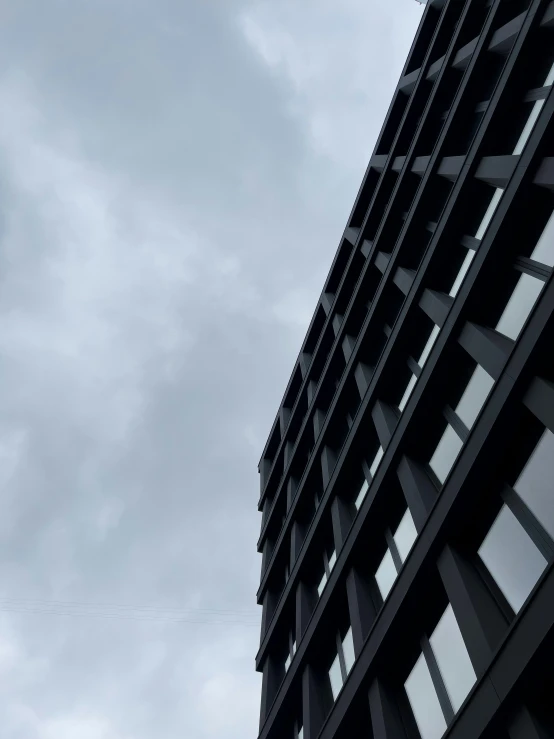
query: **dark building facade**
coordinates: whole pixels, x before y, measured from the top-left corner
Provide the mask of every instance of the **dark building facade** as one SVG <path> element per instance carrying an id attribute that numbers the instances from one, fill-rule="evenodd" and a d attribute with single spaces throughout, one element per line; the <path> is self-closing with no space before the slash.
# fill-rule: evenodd
<path id="1" fill-rule="evenodd" d="M 544 739 L 554 736 L 554 210 L 554 1 L 534 0 L 431 0 L 427 5 L 317 307 L 260 462 L 262 524 L 258 547 L 263 556 L 258 602 L 263 606 L 261 641 L 255 664 L 263 676 L 259 739 L 440 739 Z"/>

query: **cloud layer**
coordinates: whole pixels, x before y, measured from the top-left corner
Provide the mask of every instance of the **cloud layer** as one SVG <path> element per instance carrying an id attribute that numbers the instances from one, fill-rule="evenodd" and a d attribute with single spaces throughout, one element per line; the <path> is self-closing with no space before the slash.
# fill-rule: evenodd
<path id="1" fill-rule="evenodd" d="M 4 739 L 237 739 L 257 734 L 260 681 L 252 666 L 260 632 L 255 598 L 260 562 L 255 547 L 259 529 L 257 463 L 421 14 L 416 2 L 249 1 L 101 0 L 90 2 L 7 0 L 0 37 L 0 497 L 0 722 Z"/>

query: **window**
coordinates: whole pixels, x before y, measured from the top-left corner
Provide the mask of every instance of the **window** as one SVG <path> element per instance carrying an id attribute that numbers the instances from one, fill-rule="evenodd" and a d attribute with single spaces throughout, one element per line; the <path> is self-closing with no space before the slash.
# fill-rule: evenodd
<path id="1" fill-rule="evenodd" d="M 367 480 L 364 480 L 354 504 L 355 504 L 356 510 L 359 510 L 364 499 L 367 493 L 369 486 Z"/>
<path id="2" fill-rule="evenodd" d="M 503 194 L 503 188 L 496 188 L 492 196 L 488 207 L 475 235 L 475 239 L 482 240 L 491 221 L 497 209 Z M 468 249 L 467 253 L 458 273 L 449 292 L 450 297 L 456 297 L 466 275 L 475 256 L 476 251 Z"/>
<path id="3" fill-rule="evenodd" d="M 384 451 L 380 446 L 375 456 L 370 468 L 370 473 L 373 478 L 375 474 L 383 457 Z"/>
<path id="4" fill-rule="evenodd" d="M 396 545 L 402 562 L 405 561 L 417 537 L 417 531 L 411 514 L 409 509 L 407 509 L 396 531 L 393 536 Z"/>
<path id="5" fill-rule="evenodd" d="M 423 654 L 421 654 L 405 684 L 405 688 L 412 711 L 422 739 L 439 739 L 448 727 L 439 701 L 436 693 L 431 675 Z"/>
<path id="6" fill-rule="evenodd" d="M 496 330 L 514 340 L 517 339 L 542 290 L 544 284 L 543 279 L 523 271 L 516 285 L 496 326 Z M 531 255 L 532 260 L 548 267 L 554 267 L 554 212 L 546 225 Z"/>
<path id="7" fill-rule="evenodd" d="M 451 426 L 447 425 L 446 429 L 429 463 L 430 466 L 441 484 L 445 481 L 463 445 L 462 440 Z"/>
<path id="8" fill-rule="evenodd" d="M 325 551 L 323 556 L 324 564 L 324 569 L 322 577 L 317 587 L 318 595 L 321 596 L 326 585 L 328 579 L 336 561 L 336 552 L 333 548 L 332 554 L 328 556 L 328 555 Z"/>
<path id="9" fill-rule="evenodd" d="M 546 560 L 539 551 L 509 508 L 504 504 L 478 551 L 479 556 L 515 613 L 520 610 L 547 564 Z"/>
<path id="10" fill-rule="evenodd" d="M 520 155 L 523 151 L 541 111 L 545 103 L 545 99 L 541 99 L 534 102 L 520 137 L 513 152 L 514 155 Z M 542 87 L 550 87 L 554 82 L 554 64 L 550 69 Z"/>
<path id="11" fill-rule="evenodd" d="M 297 730 L 297 739 L 304 739 L 304 737 L 303 726 Z"/>
<path id="12" fill-rule="evenodd" d="M 409 381 L 402 397 L 399 403 L 398 407 L 400 411 L 403 411 L 412 393 L 417 381 L 417 376 L 413 373 Z"/>
<path id="13" fill-rule="evenodd" d="M 449 417 L 452 423 L 448 424 L 430 460 L 429 464 L 440 483 L 444 483 L 460 452 L 466 438 L 489 394 L 494 384 L 494 380 L 479 364 L 475 369 L 454 412 L 456 423 L 453 418 Z"/>
<path id="14" fill-rule="evenodd" d="M 440 326 L 435 325 L 432 330 L 428 340 L 426 344 L 418 361 L 418 364 L 422 369 L 425 364 L 435 342 L 440 332 Z"/>
<path id="15" fill-rule="evenodd" d="M 494 379 L 478 364 L 455 410 L 456 414 L 464 423 L 469 430 L 472 427 L 494 384 Z"/>
<path id="16" fill-rule="evenodd" d="M 424 348 L 417 363 L 421 369 L 422 369 L 438 336 L 440 330 L 439 326 L 435 325 L 432 330 Z M 417 382 L 418 377 L 413 373 L 407 385 L 403 395 L 398 405 L 398 409 L 403 412 Z"/>
<path id="17" fill-rule="evenodd" d="M 387 551 L 380 564 L 376 572 L 375 576 L 383 601 L 386 599 L 398 574 L 390 550 L 387 549 Z"/>
<path id="18" fill-rule="evenodd" d="M 355 659 L 352 631 L 351 626 L 343 638 L 338 633 L 336 639 L 336 644 L 337 652 L 329 670 L 329 677 L 333 699 L 336 700 L 354 663 Z"/>
<path id="19" fill-rule="evenodd" d="M 546 429 L 530 457 L 525 467 L 514 485 L 515 490 L 551 537 L 554 538 L 554 435 L 550 430 Z"/>
<path id="20" fill-rule="evenodd" d="M 407 508 L 399 524 L 394 533 L 389 530 L 385 534 L 388 544 L 387 550 L 375 574 L 375 578 L 383 601 L 385 601 L 417 537 L 417 531 L 410 512 Z"/>
<path id="21" fill-rule="evenodd" d="M 285 661 L 285 673 L 287 672 L 290 666 L 296 651 L 296 640 L 294 639 L 292 631 L 288 633 L 287 654 Z"/>
<path id="22" fill-rule="evenodd" d="M 454 711 L 457 712 L 471 689 L 476 679 L 476 675 L 471 662 L 451 605 L 449 605 L 431 636 L 429 641 L 443 680 Z"/>
<path id="23" fill-rule="evenodd" d="M 551 502 L 554 489 L 554 434 L 546 428 L 513 487 L 505 486 L 502 495 L 502 506 L 478 551 L 478 555 L 514 612 L 518 613 L 548 564 L 554 557 L 554 507 Z"/>
<path id="24" fill-rule="evenodd" d="M 425 636 L 421 641 L 422 652 L 405 683 L 405 689 L 422 739 L 439 739 L 445 731 L 449 723 L 464 701 L 476 680 L 476 676 L 451 605 L 449 604 L 429 639 Z M 439 695 L 443 697 L 441 702 Z"/>

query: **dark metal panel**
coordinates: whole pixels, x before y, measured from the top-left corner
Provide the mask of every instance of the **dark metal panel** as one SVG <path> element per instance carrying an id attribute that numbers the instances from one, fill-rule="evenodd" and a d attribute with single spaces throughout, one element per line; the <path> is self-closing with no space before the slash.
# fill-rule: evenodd
<path id="1" fill-rule="evenodd" d="M 373 734 L 373 739 L 409 739 L 404 729 L 401 717 L 397 708 L 394 694 L 391 691 L 381 680 L 377 679 L 373 681 L 369 691 L 369 699 L 370 711 Z"/>
<path id="2" fill-rule="evenodd" d="M 376 608 L 373 602 L 369 586 L 366 579 L 360 574 L 356 568 L 352 568 L 346 579 L 346 588 L 348 603 L 350 622 L 352 629 L 354 648 L 356 656 L 360 654 L 365 640 L 376 617 Z"/>
<path id="3" fill-rule="evenodd" d="M 452 64 L 452 66 L 458 69 L 466 69 L 477 46 L 480 37 L 477 37 L 459 49 L 454 58 Z"/>
<path id="4" fill-rule="evenodd" d="M 425 289 L 419 303 L 422 310 L 432 319 L 435 324 L 442 327 L 447 319 L 448 313 L 453 302 L 452 298 L 446 294 L 431 290 Z"/>
<path id="5" fill-rule="evenodd" d="M 475 175 L 476 178 L 488 183 L 495 187 L 505 188 L 515 169 L 519 161 L 519 156 L 511 155 L 493 156 L 484 157 L 477 168 Z"/>
<path id="6" fill-rule="evenodd" d="M 335 497 L 331 506 L 331 515 L 335 548 L 337 555 L 343 547 L 344 543 L 352 524 L 353 516 L 349 507 L 339 496 Z"/>
<path id="7" fill-rule="evenodd" d="M 540 377 L 536 377 L 533 381 L 524 397 L 524 403 L 541 422 L 554 433 L 554 384 Z"/>
<path id="8" fill-rule="evenodd" d="M 483 327 L 473 323 L 466 323 L 458 339 L 459 343 L 494 379 L 498 379 L 514 346 L 514 342 L 501 334 L 491 329 Z"/>
<path id="9" fill-rule="evenodd" d="M 489 666 L 494 653 L 506 633 L 508 625 L 507 620 L 476 570 L 471 563 L 452 547 L 447 546 L 439 557 L 437 565 L 446 591 L 462 634 L 473 666 L 479 678 Z"/>
<path id="10" fill-rule="evenodd" d="M 393 279 L 394 282 L 405 295 L 408 293 L 411 286 L 413 282 L 415 276 L 415 272 L 416 271 L 400 267 L 399 267 L 396 272 Z"/>
<path id="11" fill-rule="evenodd" d="M 554 157 L 546 157 L 542 162 L 534 179 L 534 183 L 543 187 L 546 187 L 550 189 L 554 189 Z"/>
<path id="12" fill-rule="evenodd" d="M 466 155 L 461 156 L 454 156 L 444 157 L 441 161 L 436 173 L 454 182 L 457 178 L 466 160 Z"/>
<path id="13" fill-rule="evenodd" d="M 380 443 L 383 448 L 386 448 L 395 429 L 398 421 L 398 415 L 392 407 L 382 401 L 378 400 L 375 404 L 372 412 L 372 416 Z"/>
<path id="14" fill-rule="evenodd" d="M 507 54 L 512 47 L 516 37 L 523 25 L 527 13 L 524 12 L 513 19 L 497 30 L 493 35 L 490 43 L 488 47 L 490 51 L 498 53 Z"/>

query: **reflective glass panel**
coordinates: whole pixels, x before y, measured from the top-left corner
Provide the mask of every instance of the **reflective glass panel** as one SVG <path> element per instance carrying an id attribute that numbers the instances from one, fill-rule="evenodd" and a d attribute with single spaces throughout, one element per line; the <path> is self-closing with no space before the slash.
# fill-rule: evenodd
<path id="1" fill-rule="evenodd" d="M 333 697 L 335 701 L 342 687 L 343 682 L 340 667 L 340 663 L 338 653 L 335 658 L 329 671 L 329 675 Z"/>
<path id="2" fill-rule="evenodd" d="M 332 570 L 336 562 L 336 552 L 334 549 L 328 561 L 329 568 L 330 572 Z"/>
<path id="3" fill-rule="evenodd" d="M 544 99 L 535 101 L 529 116 L 526 122 L 521 135 L 513 152 L 514 155 L 520 155 L 523 151 L 524 147 L 528 140 L 544 104 L 545 100 Z"/>
<path id="4" fill-rule="evenodd" d="M 324 573 L 317 587 L 318 594 L 320 597 L 325 587 L 327 581 L 327 577 L 326 573 Z"/>
<path id="5" fill-rule="evenodd" d="M 380 463 L 383 456 L 384 452 L 382 447 L 379 447 L 374 459 L 370 468 L 370 473 L 373 477 Z"/>
<path id="6" fill-rule="evenodd" d="M 479 365 L 477 365 L 455 410 L 456 413 L 468 428 L 471 429 L 494 384 L 493 378 Z"/>
<path id="7" fill-rule="evenodd" d="M 428 340 L 426 344 L 418 361 L 419 365 L 422 369 L 425 364 L 433 346 L 440 332 L 440 326 L 435 325 L 432 330 Z"/>
<path id="8" fill-rule="evenodd" d="M 285 661 L 285 672 L 287 672 L 289 668 L 291 663 L 291 659 L 290 655 L 287 655 L 287 657 Z"/>
<path id="9" fill-rule="evenodd" d="M 342 642 L 343 651 L 346 668 L 346 672 L 349 673 L 354 663 L 355 659 L 352 631 L 351 627 L 350 627 Z"/>
<path id="10" fill-rule="evenodd" d="M 508 507 L 504 504 L 478 551 L 480 557 L 516 614 L 527 598 L 546 566 L 546 561 Z"/>
<path id="11" fill-rule="evenodd" d="M 554 433 L 546 429 L 514 486 L 515 489 L 552 538 L 554 538 Z"/>
<path id="12" fill-rule="evenodd" d="M 546 78 L 543 86 L 547 87 L 548 86 L 552 85 L 554 82 L 554 64 L 553 64 Z"/>
<path id="13" fill-rule="evenodd" d="M 503 189 L 497 187 L 492 197 L 489 205 L 481 223 L 475 235 L 475 238 L 482 239 L 490 223 L 503 195 Z"/>
<path id="14" fill-rule="evenodd" d="M 303 728 L 302 726 L 298 731 L 298 739 L 304 739 L 304 735 Z"/>
<path id="15" fill-rule="evenodd" d="M 397 576 L 397 573 L 392 556 L 388 549 L 376 572 L 375 576 L 382 597 L 384 602 L 387 597 Z"/>
<path id="16" fill-rule="evenodd" d="M 367 493 L 368 488 L 368 484 L 366 480 L 364 480 L 357 497 L 355 501 L 355 506 L 358 511 Z"/>
<path id="17" fill-rule="evenodd" d="M 476 680 L 476 676 L 460 630 L 451 605 L 449 605 L 443 615 L 429 640 L 454 710 L 455 712 L 459 709 Z"/>
<path id="18" fill-rule="evenodd" d="M 428 668 L 422 653 L 405 683 L 405 688 L 414 717 L 422 739 L 439 739 L 445 731 L 447 726 Z"/>
<path id="19" fill-rule="evenodd" d="M 524 273 L 522 273 L 515 288 L 497 325 L 496 330 L 508 337 L 514 340 L 518 337 L 544 285 L 542 281 Z"/>
<path id="20" fill-rule="evenodd" d="M 417 537 L 417 532 L 410 510 L 407 509 L 400 522 L 400 523 L 393 536 L 395 542 L 402 561 L 404 562 L 408 555 Z"/>
<path id="21" fill-rule="evenodd" d="M 551 267 L 554 267 L 554 212 L 553 212 L 542 233 L 538 241 L 536 246 L 531 255 L 531 258 L 536 261 Z"/>
<path id="22" fill-rule="evenodd" d="M 449 293 L 450 297 L 456 297 L 460 287 L 467 273 L 475 255 L 475 251 L 469 249 L 468 251 L 457 276 Z"/>
<path id="23" fill-rule="evenodd" d="M 463 445 L 463 443 L 461 439 L 450 425 L 448 425 L 429 463 L 431 468 L 435 473 L 440 482 L 443 483 L 448 475 Z"/>
<path id="24" fill-rule="evenodd" d="M 417 380 L 416 375 L 412 375 L 410 379 L 403 395 L 399 403 L 398 407 L 400 411 L 403 411 L 409 399 L 416 384 Z"/>

